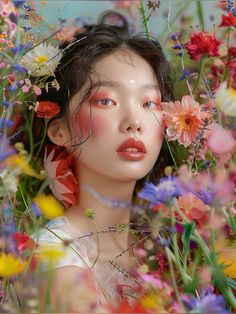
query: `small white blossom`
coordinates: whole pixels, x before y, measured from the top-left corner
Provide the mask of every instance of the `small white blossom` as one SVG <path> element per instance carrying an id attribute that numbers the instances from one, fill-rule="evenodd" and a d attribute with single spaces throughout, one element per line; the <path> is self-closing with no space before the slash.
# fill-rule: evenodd
<path id="1" fill-rule="evenodd" d="M 9 192 L 11 192 L 15 193 L 17 190 L 17 186 L 16 173 L 9 169 L 6 168 L 0 171 L 0 196 L 4 196 L 5 195 Z"/>
<path id="2" fill-rule="evenodd" d="M 29 74 L 33 75 L 34 76 L 48 76 L 53 75 L 53 73 L 59 63 L 62 56 L 61 50 L 57 47 L 52 46 L 49 42 L 48 46 L 45 42 L 35 47 L 24 55 L 20 61 L 20 64 L 28 70 Z"/>

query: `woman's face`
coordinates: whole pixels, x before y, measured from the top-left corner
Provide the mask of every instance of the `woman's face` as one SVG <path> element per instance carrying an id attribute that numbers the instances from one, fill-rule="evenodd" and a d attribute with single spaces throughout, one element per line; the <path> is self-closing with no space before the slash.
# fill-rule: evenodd
<path id="1" fill-rule="evenodd" d="M 123 49 L 106 56 L 102 58 L 93 65 L 94 76 L 92 78 L 92 91 L 89 97 L 79 106 L 84 89 L 76 94 L 71 100 L 68 121 L 71 139 L 70 144 L 75 145 L 85 141 L 81 146 L 78 146 L 72 150 L 77 158 L 78 165 L 80 170 L 84 167 L 87 171 L 116 180 L 126 181 L 137 180 L 145 176 L 152 168 L 159 154 L 162 145 L 163 137 L 162 114 L 160 110 L 160 105 L 161 97 L 156 78 L 149 64 L 142 58 L 132 51 Z"/>

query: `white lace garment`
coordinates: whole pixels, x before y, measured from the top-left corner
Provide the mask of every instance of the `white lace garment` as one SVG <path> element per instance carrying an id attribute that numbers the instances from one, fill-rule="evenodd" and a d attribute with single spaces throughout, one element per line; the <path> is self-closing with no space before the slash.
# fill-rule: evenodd
<path id="1" fill-rule="evenodd" d="M 62 216 L 52 220 L 46 225 L 47 229 L 44 228 L 34 237 L 36 242 L 40 245 L 47 244 L 58 244 L 62 242 L 61 240 L 70 242 L 70 245 L 64 246 L 66 255 L 58 260 L 54 266 L 54 267 L 73 266 L 77 266 L 85 269 L 89 267 L 94 273 L 98 285 L 102 292 L 98 299 L 98 304 L 100 305 L 104 302 L 108 301 L 114 305 L 117 305 L 123 298 L 131 305 L 135 304 L 135 301 L 140 295 L 141 284 L 135 279 L 128 274 L 121 268 L 115 267 L 110 262 L 100 263 L 96 264 L 92 267 L 97 254 L 97 243 L 91 237 L 82 235 L 75 227 L 73 227 L 66 217 Z"/>

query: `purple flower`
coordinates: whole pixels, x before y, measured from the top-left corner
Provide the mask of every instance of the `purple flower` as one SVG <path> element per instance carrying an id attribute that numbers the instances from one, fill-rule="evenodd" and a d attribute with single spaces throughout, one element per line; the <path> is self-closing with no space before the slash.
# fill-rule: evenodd
<path id="1" fill-rule="evenodd" d="M 9 141 L 8 139 L 3 137 L 4 136 L 0 136 L 0 144 L 1 142 L 0 149 L 0 162 L 4 161 L 7 158 L 15 153 L 15 150 L 14 149 L 10 147 Z"/>
<path id="2" fill-rule="evenodd" d="M 144 189 L 138 194 L 141 199 L 145 199 L 151 203 L 151 206 L 160 204 L 162 203 L 166 204 L 170 202 L 173 198 L 180 196 L 180 190 L 175 177 L 169 177 L 167 178 L 161 178 L 159 184 L 157 185 L 152 184 L 154 183 L 145 183 Z"/>
<path id="3" fill-rule="evenodd" d="M 24 67 L 23 67 L 19 64 L 14 64 L 12 67 L 13 69 L 21 73 L 26 73 L 27 71 L 28 70 Z"/>
<path id="4" fill-rule="evenodd" d="M 198 313 L 205 314 L 214 313 L 225 314 L 229 313 L 226 308 L 226 306 L 224 298 L 222 295 L 217 295 L 212 292 L 209 288 L 206 288 L 201 291 L 200 298 L 194 297 L 190 299 L 189 298 L 183 299 L 183 302 L 187 309 L 188 310 L 192 313 Z"/>
<path id="5" fill-rule="evenodd" d="M 42 214 L 40 209 L 36 203 L 32 203 L 31 208 L 35 216 L 36 218 L 37 216 L 37 218 L 41 216 Z"/>
<path id="6" fill-rule="evenodd" d="M 198 197 L 206 204 L 211 206 L 212 205 L 214 201 L 215 195 L 214 191 L 209 190 L 205 189 L 200 189 L 202 190 L 196 191 L 193 193 Z"/>

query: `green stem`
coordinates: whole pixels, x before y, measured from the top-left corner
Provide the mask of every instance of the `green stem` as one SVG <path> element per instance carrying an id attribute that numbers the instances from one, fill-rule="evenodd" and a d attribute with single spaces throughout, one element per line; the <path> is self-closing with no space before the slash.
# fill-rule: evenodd
<path id="1" fill-rule="evenodd" d="M 205 23 L 204 22 L 204 18 L 202 6 L 201 1 L 197 1 L 196 6 L 197 4 L 197 12 L 200 23 L 202 29 L 204 30 Z"/>
<path id="2" fill-rule="evenodd" d="M 173 242 L 173 248 L 175 257 L 175 261 L 176 267 L 177 267 L 180 274 L 184 283 L 185 284 L 190 283 L 188 282 L 192 280 L 192 278 L 187 275 L 182 266 L 182 265 L 179 253 L 179 249 L 177 239 L 177 235 L 175 232 L 172 236 Z M 173 209 L 171 209 L 171 220 L 172 228 L 175 224 L 175 218 Z"/>
<path id="3" fill-rule="evenodd" d="M 194 94 L 197 88 L 201 81 L 203 74 L 205 63 L 206 59 L 203 58 L 203 56 L 200 60 L 200 70 L 197 81 L 194 86 L 193 90 L 193 94 Z"/>
<path id="4" fill-rule="evenodd" d="M 168 262 L 169 266 L 170 274 L 173 286 L 173 287 L 176 297 L 177 300 L 182 309 L 183 314 L 185 311 L 185 309 L 179 293 L 178 287 L 176 281 L 173 265 L 171 258 L 169 255 L 169 250 L 168 252 L 167 248 L 165 249 Z"/>
<path id="5" fill-rule="evenodd" d="M 42 148 L 44 144 L 45 139 L 47 134 L 47 122 L 45 122 L 45 126 L 43 136 L 41 140 L 40 146 L 39 146 L 35 159 L 37 160 Z"/>
<path id="6" fill-rule="evenodd" d="M 30 115 L 29 121 L 28 124 L 28 132 L 29 136 L 30 148 L 30 156 L 32 157 L 33 155 L 34 141 L 32 129 L 33 125 L 34 115 L 34 111 L 32 111 Z"/>
<path id="7" fill-rule="evenodd" d="M 149 33 L 148 18 L 146 15 L 144 3 L 144 0 L 141 0 L 140 5 L 139 12 L 140 10 L 142 22 L 144 27 L 145 33 L 148 39 L 150 37 Z"/>

